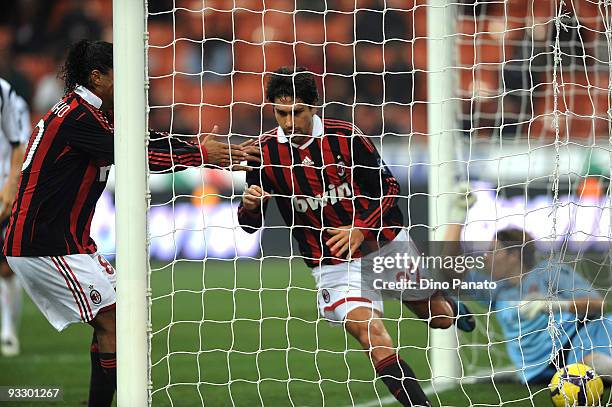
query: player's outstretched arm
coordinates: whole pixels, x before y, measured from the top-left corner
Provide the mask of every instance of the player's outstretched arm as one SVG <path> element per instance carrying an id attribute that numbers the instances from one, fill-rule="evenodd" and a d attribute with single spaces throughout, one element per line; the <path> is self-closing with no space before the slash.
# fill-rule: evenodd
<path id="1" fill-rule="evenodd" d="M 199 167 L 203 165 L 211 165 L 215 168 L 239 170 L 250 170 L 249 166 L 229 166 L 233 163 L 237 164 L 244 160 L 249 160 L 256 163 L 260 162 L 259 153 L 259 148 L 251 141 L 237 145 L 228 144 L 216 140 L 217 126 L 210 133 L 203 137 L 200 144 L 191 142 L 174 137 L 167 133 L 151 131 L 148 149 L 148 161 L 150 170 L 158 172 L 178 172 L 190 167 Z M 95 114 L 88 110 L 81 108 L 70 112 L 63 125 L 69 145 L 94 157 L 107 165 L 114 162 L 114 137 L 113 128 L 102 114 Z"/>
<path id="2" fill-rule="evenodd" d="M 552 301 L 552 312 L 568 312 L 575 315 L 578 320 L 583 320 L 587 318 L 596 318 L 602 315 L 604 311 L 604 300 L 595 289 L 592 284 L 575 271 L 565 266 L 561 266 L 559 277 L 555 278 L 554 284 L 558 293 L 559 298 Z M 534 318 L 543 313 L 547 314 L 551 303 L 545 299 L 545 293 L 537 292 L 534 294 L 525 296 L 522 300 L 520 306 L 520 312 L 521 316 L 530 319 Z"/>
<path id="3" fill-rule="evenodd" d="M 200 144 L 200 148 L 207 157 L 206 164 L 217 167 L 226 168 L 235 171 L 250 171 L 253 167 L 246 165 L 240 165 L 241 162 L 246 161 L 261 162 L 260 155 L 260 151 L 254 140 L 249 140 L 240 144 L 229 144 L 221 141 L 221 137 L 217 135 L 218 127 L 216 124 L 211 133 L 204 136 Z"/>
<path id="4" fill-rule="evenodd" d="M 604 314 L 604 303 L 603 299 L 599 298 L 589 297 L 584 297 L 572 300 L 566 301 L 567 307 L 569 308 L 569 312 L 574 313 L 579 320 L 591 319 L 599 317 Z"/>
<path id="5" fill-rule="evenodd" d="M 467 182 L 461 182 L 456 187 L 450 204 L 449 223 L 446 227 L 444 238 L 444 245 L 441 252 L 442 256 L 459 256 L 462 252 L 462 248 L 460 243 L 461 235 L 468 211 L 476 202 L 476 195 L 470 191 L 470 184 Z"/>
<path id="6" fill-rule="evenodd" d="M 260 163 L 259 147 L 251 140 L 237 145 L 221 142 L 217 133 L 219 127 L 215 125 L 210 133 L 204 136 L 199 144 L 189 142 L 172 137 L 165 133 L 153 133 L 149 145 L 149 168 L 154 171 L 180 171 L 188 167 L 198 167 L 207 164 L 213 168 L 237 171 L 250 171 L 252 166 L 239 164 L 243 161 L 248 161 L 256 163 Z"/>
<path id="7" fill-rule="evenodd" d="M 519 306 L 520 314 L 523 318 L 529 319 L 533 319 L 542 314 L 548 314 L 550 304 L 553 312 L 568 312 L 574 314 L 578 320 L 583 320 L 587 318 L 596 318 L 602 315 L 603 311 L 603 300 L 599 298 L 584 297 L 571 300 L 555 300 L 550 302 L 545 299 L 542 293 L 537 293 L 533 297 L 527 296 L 522 300 Z"/>
<path id="8" fill-rule="evenodd" d="M 445 234 L 445 241 L 459 241 L 461 236 L 461 231 L 467 215 L 468 210 L 476 203 L 476 197 L 470 190 L 470 186 L 468 182 L 462 182 L 455 188 L 451 202 L 451 206 L 449 215 L 449 219 L 452 223 L 448 225 Z"/>

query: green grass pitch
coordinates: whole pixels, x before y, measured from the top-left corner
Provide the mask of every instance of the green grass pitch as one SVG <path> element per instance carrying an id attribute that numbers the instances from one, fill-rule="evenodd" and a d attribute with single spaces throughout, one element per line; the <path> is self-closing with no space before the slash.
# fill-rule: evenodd
<path id="1" fill-rule="evenodd" d="M 263 262 L 254 260 L 192 262 L 181 261 L 171 265 L 159 265 L 152 277 L 154 300 L 152 309 L 154 333 L 152 342 L 153 406 L 257 406 L 347 406 L 354 405 L 375 406 L 377 399 L 388 399 L 389 393 L 380 381 L 374 383 L 374 371 L 355 340 L 317 317 L 313 278 L 300 260 L 267 259 Z M 81 406 L 86 404 L 89 375 L 89 343 L 92 331 L 88 326 L 74 325 L 61 334 L 55 332 L 27 298 L 21 328 L 22 354 L 14 359 L 0 358 L 0 385 L 58 385 L 64 389 L 64 402 L 55 405 Z M 429 395 L 435 406 L 546 406 L 550 403 L 547 388 L 487 382 L 480 384 L 463 384 L 450 391 Z M 386 325 L 396 344 L 399 340 L 402 357 L 413 367 L 420 379 L 427 379 L 429 368 L 427 356 L 427 330 L 424 323 L 417 321 L 395 301 L 386 301 Z M 484 351 L 483 360 L 488 360 Z"/>

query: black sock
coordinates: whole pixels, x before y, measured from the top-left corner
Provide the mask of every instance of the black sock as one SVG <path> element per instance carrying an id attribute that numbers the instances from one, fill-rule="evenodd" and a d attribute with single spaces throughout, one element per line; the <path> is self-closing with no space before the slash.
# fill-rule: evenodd
<path id="1" fill-rule="evenodd" d="M 109 381 L 105 372 L 100 363 L 100 355 L 98 351 L 97 342 L 92 342 L 90 355 L 91 359 L 91 372 L 88 407 L 108 407 L 112 405 L 112 403 L 116 387 L 116 372 L 115 375 L 115 379 L 113 382 Z"/>
<path id="2" fill-rule="evenodd" d="M 377 373 L 397 400 L 404 406 L 412 407 L 415 406 L 423 406 L 427 407 L 431 405 L 415 377 L 414 373 L 407 363 L 402 360 L 397 354 L 393 354 L 377 363 L 375 367 Z"/>
<path id="3" fill-rule="evenodd" d="M 106 377 L 106 379 L 109 385 L 112 385 L 114 391 L 116 388 L 116 353 L 99 353 L 100 365 Z"/>

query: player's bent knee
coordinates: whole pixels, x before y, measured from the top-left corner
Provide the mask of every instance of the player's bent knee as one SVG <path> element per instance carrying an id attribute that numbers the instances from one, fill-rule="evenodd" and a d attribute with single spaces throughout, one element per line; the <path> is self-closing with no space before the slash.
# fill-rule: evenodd
<path id="1" fill-rule="evenodd" d="M 450 328 L 453 324 L 453 319 L 449 317 L 444 315 L 444 316 L 433 316 L 429 322 L 429 327 L 433 329 L 446 329 Z"/>
<path id="2" fill-rule="evenodd" d="M 347 316 L 345 323 L 345 329 L 358 340 L 364 349 L 371 350 L 378 348 L 392 348 L 392 339 L 387 332 L 385 327 L 380 318 L 380 312 L 365 307 L 361 307 L 351 311 Z"/>
<path id="3" fill-rule="evenodd" d="M 109 310 L 109 311 L 97 314 L 93 321 L 90 323 L 93 327 L 100 351 L 106 353 L 114 353 L 116 350 L 116 339 L 115 316 L 115 310 Z"/>
<path id="4" fill-rule="evenodd" d="M 445 329 L 449 328 L 453 325 L 454 321 L 453 317 L 454 315 L 453 311 L 449 303 L 440 296 L 442 295 L 438 293 L 432 300 L 429 304 L 431 315 L 429 322 L 429 327 L 433 329 Z"/>
<path id="5" fill-rule="evenodd" d="M 381 321 L 377 321 L 370 323 L 365 323 L 360 327 L 357 339 L 364 349 L 371 350 L 378 348 L 391 348 L 393 345 L 392 340 Z"/>
<path id="6" fill-rule="evenodd" d="M 391 348 L 393 345 L 391 338 L 386 331 L 380 333 L 364 332 L 360 338 L 360 342 L 365 349 L 387 348 Z"/>
<path id="7" fill-rule="evenodd" d="M 363 331 L 358 339 L 363 349 L 369 352 L 369 354 L 374 363 L 376 363 L 394 353 L 392 339 L 383 327 L 383 330 L 363 330 Z"/>
<path id="8" fill-rule="evenodd" d="M 98 335 L 115 335 L 116 325 L 115 310 L 114 309 L 107 311 L 98 313 L 94 319 L 90 323 Z"/>

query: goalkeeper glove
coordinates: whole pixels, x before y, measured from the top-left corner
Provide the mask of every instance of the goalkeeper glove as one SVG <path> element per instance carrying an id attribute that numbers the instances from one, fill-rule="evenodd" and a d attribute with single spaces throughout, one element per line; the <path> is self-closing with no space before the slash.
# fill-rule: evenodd
<path id="1" fill-rule="evenodd" d="M 476 202 L 476 197 L 470 190 L 470 186 L 468 182 L 461 182 L 455 190 L 452 199 L 450 211 L 450 222 L 462 223 L 464 222 L 468 211 Z"/>
<path id="2" fill-rule="evenodd" d="M 552 310 L 554 311 L 558 310 L 563 311 L 567 310 L 567 304 L 563 301 L 554 300 L 552 301 L 548 301 L 542 298 L 541 294 L 535 294 L 526 296 L 519 306 L 521 316 L 527 319 L 535 319 L 538 315 L 548 313 L 550 303 L 552 306 Z"/>

